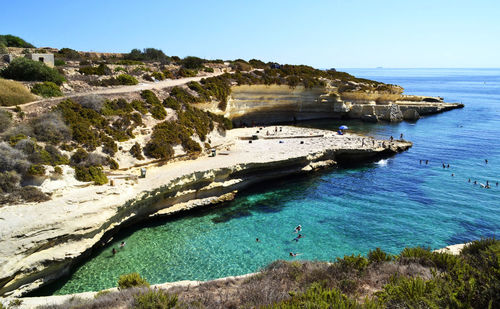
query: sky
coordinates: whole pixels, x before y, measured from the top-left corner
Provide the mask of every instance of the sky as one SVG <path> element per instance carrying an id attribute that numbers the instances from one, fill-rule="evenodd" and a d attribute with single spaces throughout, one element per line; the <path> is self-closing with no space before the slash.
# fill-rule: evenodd
<path id="1" fill-rule="evenodd" d="M 296 1 L 266 0 L 198 1 L 194 0 L 132 1 L 128 0 L 14 1 L 0 0 L 0 34 L 11 34 L 19 36 L 38 47 L 72 48 L 77 50 L 107 52 L 128 52 L 134 48 L 152 47 L 162 49 L 167 55 L 184 57 L 190 55 L 211 59 L 258 59 L 293 64 L 305 64 L 320 68 L 370 68 L 374 67 L 407 68 L 500 67 L 500 0 L 426 0 L 406 1 L 364 0 Z"/>

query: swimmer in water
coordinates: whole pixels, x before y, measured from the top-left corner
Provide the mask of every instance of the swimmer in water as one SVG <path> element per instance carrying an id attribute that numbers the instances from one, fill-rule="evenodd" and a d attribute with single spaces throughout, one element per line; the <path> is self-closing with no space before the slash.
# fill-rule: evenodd
<path id="1" fill-rule="evenodd" d="M 256 242 L 260 242 L 259 238 L 256 238 Z"/>
<path id="2" fill-rule="evenodd" d="M 292 239 L 295 240 L 297 243 L 299 240 L 299 239 L 303 238 L 302 234 L 299 234 L 296 238 Z"/>
<path id="3" fill-rule="evenodd" d="M 302 254 L 303 253 L 295 253 L 291 252 L 289 253 L 290 257 L 295 257 Z"/>
<path id="4" fill-rule="evenodd" d="M 120 245 L 120 248 L 123 248 L 124 247 L 126 243 L 123 241 L 122 241 Z"/>
<path id="5" fill-rule="evenodd" d="M 112 251 L 113 257 L 117 252 L 115 248 L 114 249 L 113 247 Z"/>
<path id="6" fill-rule="evenodd" d="M 298 225 L 294 230 L 295 234 L 296 233 L 300 232 L 302 228 L 301 225 Z"/>
<path id="7" fill-rule="evenodd" d="M 469 177 L 468 181 L 470 184 L 471 181 Z"/>

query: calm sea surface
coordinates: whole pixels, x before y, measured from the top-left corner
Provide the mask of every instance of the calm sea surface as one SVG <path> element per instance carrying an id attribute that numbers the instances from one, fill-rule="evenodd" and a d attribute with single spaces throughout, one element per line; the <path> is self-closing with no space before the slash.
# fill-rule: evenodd
<path id="1" fill-rule="evenodd" d="M 253 272 L 277 259 L 290 259 L 289 252 L 303 253 L 299 259 L 331 261 L 340 256 L 353 254 L 364 254 L 377 247 L 392 253 L 397 253 L 406 246 L 427 246 L 433 249 L 500 234 L 500 188 L 494 185 L 500 178 L 500 69 L 353 69 L 348 71 L 356 76 L 404 86 L 406 94 L 442 96 L 449 102 L 463 102 L 466 108 L 423 118 L 416 123 L 380 124 L 368 124 L 359 122 L 319 121 L 300 124 L 306 126 L 334 129 L 341 124 L 347 124 L 353 131 L 376 137 L 398 137 L 401 132 L 405 138 L 414 142 L 414 147 L 409 151 L 381 161 L 346 169 L 333 169 L 303 177 L 267 182 L 249 190 L 230 203 L 212 210 L 205 210 L 177 219 L 144 225 L 133 231 L 124 232 L 80 267 L 68 278 L 39 292 L 43 294 L 63 294 L 103 289 L 115 286 L 120 274 L 138 272 L 151 283 L 184 280 L 204 280 Z M 294 226 L 302 224 L 304 238 L 295 241 Z M 492 186 L 489 190 L 468 182 L 469 178 L 485 184 L 488 179 Z M 111 248 L 118 248 L 121 241 L 125 241 L 127 245 L 112 257 Z M 429 161 L 428 165 L 418 163 L 420 159 Z M 442 163 L 449 164 L 450 168 L 442 169 Z"/>

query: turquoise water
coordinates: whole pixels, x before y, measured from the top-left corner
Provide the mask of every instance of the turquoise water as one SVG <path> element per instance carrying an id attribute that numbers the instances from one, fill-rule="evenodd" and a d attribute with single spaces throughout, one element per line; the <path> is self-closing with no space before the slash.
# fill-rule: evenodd
<path id="1" fill-rule="evenodd" d="M 94 254 L 90 260 L 78 267 L 70 277 L 38 293 L 63 294 L 114 287 L 120 274 L 138 272 L 151 283 L 184 280 L 204 280 L 253 272 L 277 259 L 290 259 L 289 251 L 302 253 L 300 259 L 332 261 L 336 257 L 354 253 L 366 254 L 368 250 L 378 247 L 395 254 L 406 246 L 428 246 L 434 248 L 500 234 L 500 188 L 494 184 L 500 180 L 500 69 L 410 69 L 385 69 L 347 70 L 357 76 L 402 85 L 408 94 L 420 94 L 442 96 L 449 102 L 464 102 L 466 108 L 423 118 L 416 123 L 384 124 L 370 124 L 342 121 L 355 131 L 377 137 L 399 136 L 402 132 L 405 138 L 414 142 L 414 147 L 409 151 L 382 161 L 349 168 L 332 169 L 305 177 L 267 182 L 249 190 L 232 202 L 216 208 L 193 213 L 181 218 L 144 225 L 120 234 L 107 246 Z M 301 125 L 335 129 L 340 122 L 328 120 L 305 123 Z M 293 229 L 298 224 L 302 224 L 304 237 L 296 243 Z M 483 183 L 489 180 L 493 185 L 489 190 L 468 182 L 468 178 Z M 127 244 L 113 257 L 111 247 L 117 248 L 122 240 Z M 420 159 L 429 160 L 429 165 L 419 164 Z M 450 164 L 450 168 L 442 169 L 442 163 Z"/>

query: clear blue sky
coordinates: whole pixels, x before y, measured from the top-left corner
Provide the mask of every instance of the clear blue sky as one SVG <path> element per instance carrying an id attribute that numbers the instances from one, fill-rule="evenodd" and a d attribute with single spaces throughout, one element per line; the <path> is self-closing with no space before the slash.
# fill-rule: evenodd
<path id="1" fill-rule="evenodd" d="M 283 63 L 306 64 L 321 68 L 341 67 L 500 67 L 500 0 L 420 0 L 410 1 L 400 0 L 386 1 L 382 0 L 280 1 L 267 0 L 229 1 L 175 1 L 85 0 L 58 1 L 50 0 L 32 1 L 1 1 L 0 33 L 18 35 L 37 46 L 69 47 L 77 50 L 111 52 L 128 52 L 133 48 L 153 47 L 162 49 L 167 55 L 185 56 L 190 55 L 213 59 L 255 58 Z"/>

